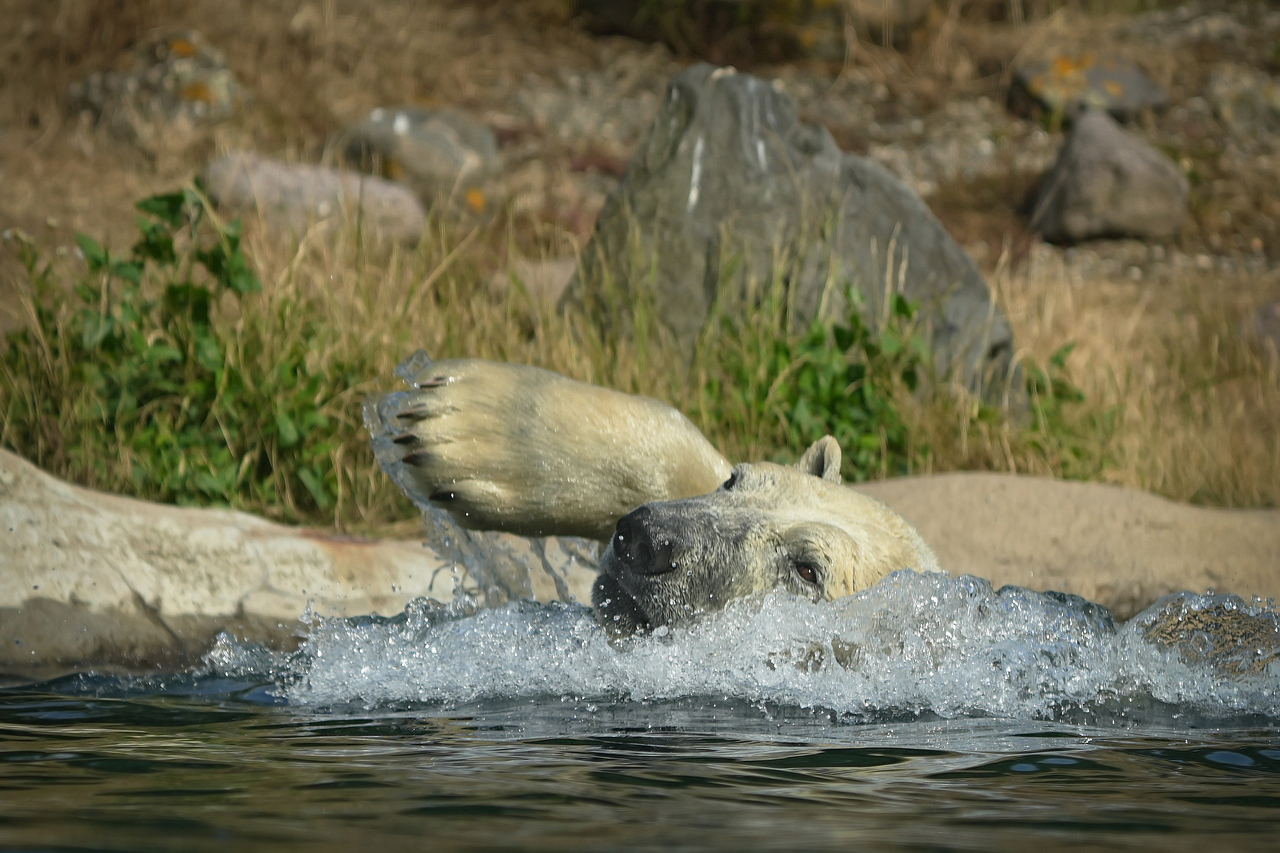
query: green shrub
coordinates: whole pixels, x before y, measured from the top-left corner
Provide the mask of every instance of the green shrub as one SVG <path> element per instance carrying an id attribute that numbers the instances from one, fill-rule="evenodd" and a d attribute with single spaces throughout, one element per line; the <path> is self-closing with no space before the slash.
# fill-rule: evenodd
<path id="1" fill-rule="evenodd" d="M 166 502 L 276 509 L 274 514 L 291 519 L 316 515 L 334 507 L 339 485 L 329 456 L 334 447 L 326 404 L 342 390 L 348 371 L 313 372 L 307 368 L 309 331 L 306 310 L 284 302 L 274 317 L 259 315 L 247 300 L 262 287 L 240 248 L 240 222 L 215 223 L 198 192 L 185 190 L 140 201 L 139 238 L 127 256 L 115 256 L 89 236 L 76 235 L 86 268 L 68 295 L 49 262 L 27 241 L 20 250 L 31 286 L 33 324 L 8 336 L 4 351 L 1 442 L 45 468 L 80 483 Z M 301 324 L 282 337 L 277 326 Z"/>
<path id="2" fill-rule="evenodd" d="M 9 334 L 0 353 L 0 442 L 60 477 L 102 490 L 180 504 L 227 505 L 290 521 L 370 530 L 414 516 L 414 509 L 378 470 L 359 417 L 361 398 L 392 386 L 392 366 L 419 345 L 438 358 L 466 356 L 532 363 L 626 391 L 659 397 L 682 409 L 730 459 L 793 461 L 816 439 L 831 433 L 844 450 L 843 475 L 851 481 L 957 467 L 1028 471 L 1087 479 L 1105 468 L 1115 413 L 1085 404 L 1066 374 L 1064 348 L 1043 369 L 1027 364 L 1030 424 L 963 395 L 953 398 L 937 378 L 912 305 L 897 296 L 875 327 L 866 322 L 852 293 L 848 315 L 833 323 L 794 324 L 784 263 L 761 291 L 726 298 L 714 308 L 692 353 L 685 352 L 656 324 L 651 293 L 612 293 L 603 324 L 550 310 L 516 288 L 499 300 L 487 289 L 494 248 L 506 239 L 500 222 L 474 240 L 433 225 L 415 250 L 365 251 L 357 232 L 300 245 L 268 242 L 256 248 L 255 265 L 271 273 L 264 293 L 241 244 L 240 223 L 216 221 L 198 192 L 186 190 L 139 202 L 139 239 L 127 254 L 116 255 L 88 236 L 77 237 L 85 264 L 46 259 L 28 238 L 17 241 L 30 286 L 28 328 Z M 733 294 L 734 264 L 726 263 L 722 293 Z"/>
<path id="3" fill-rule="evenodd" d="M 875 331 L 864 321 L 855 292 L 846 294 L 850 312 L 834 324 L 815 320 L 802 332 L 793 332 L 782 293 L 755 311 L 748 323 L 725 319 L 721 330 L 699 354 L 705 385 L 703 419 L 719 427 L 767 436 L 773 449 L 765 451 L 780 461 L 794 461 L 809 444 L 826 434 L 835 437 L 843 449 L 843 474 L 846 479 L 860 481 L 909 472 L 914 451 L 901 406 L 902 395 L 915 392 L 932 363 L 926 339 L 915 328 L 916 308 L 899 294 L 892 297 L 888 319 Z"/>
<path id="4" fill-rule="evenodd" d="M 1118 406 L 1089 408 L 1085 406 L 1086 396 L 1070 376 L 1065 363 L 1076 345 L 1070 341 L 1055 351 L 1043 367 L 1033 362 L 1023 364 L 1031 413 L 1031 423 L 1025 434 L 1027 442 L 1043 457 L 1052 460 L 1055 471 L 1064 478 L 1086 480 L 1095 479 L 1116 462 L 1107 447 L 1117 428 L 1120 411 Z"/>

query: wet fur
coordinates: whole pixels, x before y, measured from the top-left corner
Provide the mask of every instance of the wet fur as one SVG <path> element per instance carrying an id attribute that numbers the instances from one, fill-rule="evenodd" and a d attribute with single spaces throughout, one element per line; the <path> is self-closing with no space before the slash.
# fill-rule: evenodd
<path id="1" fill-rule="evenodd" d="M 840 484 L 840 446 L 828 436 L 815 443 L 794 468 L 762 462 L 731 467 L 683 415 L 662 403 L 581 383 L 535 368 L 472 360 L 431 363 L 412 380 L 418 390 L 402 398 L 390 420 L 400 430 L 392 436 L 416 488 L 467 528 L 499 530 L 525 535 L 577 535 L 609 542 L 592 596 L 599 620 L 616 635 L 684 623 L 733 599 L 781 587 L 815 600 L 838 598 L 863 589 L 897 569 L 938 570 L 935 556 L 912 527 L 882 504 Z"/>

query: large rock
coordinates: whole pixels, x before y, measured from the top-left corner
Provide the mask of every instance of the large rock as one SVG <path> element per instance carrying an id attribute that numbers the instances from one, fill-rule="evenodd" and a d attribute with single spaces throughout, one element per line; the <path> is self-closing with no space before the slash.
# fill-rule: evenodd
<path id="1" fill-rule="evenodd" d="M 1176 164 L 1141 138 L 1123 129 L 1107 113 L 1091 110 L 1078 117 L 1053 167 L 1042 180 L 1032 213 L 1032 227 L 1052 242 L 1072 242 L 1101 237 L 1130 237 L 1165 240 L 1177 233 L 1188 213 L 1189 183 Z"/>
<path id="2" fill-rule="evenodd" d="M 175 508 L 102 494 L 61 482 L 12 454 L 0 453 L 0 676 L 38 677 L 98 666 L 175 669 L 196 662 L 221 631 L 278 648 L 296 644 L 306 610 L 320 616 L 394 615 L 419 596 L 461 604 L 459 590 L 487 605 L 519 596 L 544 601 L 588 601 L 594 573 L 567 542 L 525 540 L 437 527 L 429 550 L 417 542 L 349 540 L 278 525 L 236 511 Z M 1185 590 L 1280 598 L 1280 510 L 1218 510 L 1182 505 L 1132 489 L 989 473 L 956 473 L 857 485 L 915 523 L 951 574 L 970 573 L 991 581 L 1075 593 L 1131 616 L 1167 593 Z M 512 552 L 524 558 L 525 576 L 505 581 L 494 573 Z M 493 597 L 483 589 L 495 583 L 509 587 Z"/>
<path id="3" fill-rule="evenodd" d="M 587 307 L 603 318 L 615 310 L 612 293 L 629 299 L 652 279 L 656 316 L 689 349 L 712 308 L 725 285 L 745 294 L 753 282 L 789 281 L 797 325 L 807 325 L 814 317 L 833 318 L 847 312 L 846 287 L 858 292 L 873 325 L 883 314 L 886 291 L 899 291 L 924 306 L 938 365 L 943 372 L 955 367 L 969 387 L 1003 389 L 1010 372 L 1014 342 L 1007 322 L 976 267 L 917 196 L 904 184 L 872 160 L 841 152 L 826 128 L 798 120 L 796 102 L 773 86 L 753 76 L 700 63 L 676 76 L 648 135 L 598 217 L 595 235 L 583 255 L 583 270 L 566 292 L 565 303 Z"/>
<path id="4" fill-rule="evenodd" d="M 485 593 L 492 580 L 472 578 L 457 552 L 467 534 L 454 528 L 438 533 L 439 550 L 426 548 L 419 542 L 361 540 L 288 527 L 230 510 L 177 508 L 104 494 L 63 483 L 13 454 L 0 450 L 0 671 L 0 675 L 41 676 L 102 665 L 172 669 L 197 662 L 221 631 L 278 648 L 296 643 L 306 611 L 321 617 L 400 613 L 411 600 L 426 596 L 448 605 L 460 590 L 487 604 L 514 596 L 504 590 L 496 599 Z M 528 570 L 515 592 L 540 600 L 588 600 L 594 572 L 562 562 L 552 565 L 539 556 L 521 561 Z M 528 541 L 505 537 L 506 550 L 529 549 Z M 505 554 L 488 542 L 497 563 Z"/>
<path id="5" fill-rule="evenodd" d="M 1003 583 L 1072 593 L 1114 609 L 1120 618 L 1130 618 L 1163 596 L 1180 591 L 1230 593 L 1246 598 L 1280 599 L 1280 511 L 1207 508 L 1182 504 L 1139 490 L 1103 484 L 1072 482 L 988 472 L 964 472 L 860 484 L 855 488 L 887 504 L 913 524 L 938 555 L 940 565 L 953 575 L 972 574 L 990 580 L 998 589 Z"/>
<path id="6" fill-rule="evenodd" d="M 364 230 L 387 239 L 412 242 L 420 238 L 426 223 L 425 212 L 418 198 L 407 188 L 383 179 L 314 165 L 277 161 L 249 152 L 236 152 L 213 161 L 204 170 L 202 178 L 209 196 L 218 206 L 236 212 L 257 212 L 271 227 L 299 235 L 318 223 L 323 226 L 340 224 L 344 217 Z"/>
<path id="7" fill-rule="evenodd" d="M 1091 53 L 1034 60 L 1016 69 L 1009 95 L 1009 106 L 1015 113 L 1025 114 L 1033 105 L 1071 120 L 1085 110 L 1103 110 L 1122 120 L 1134 117 L 1145 110 L 1163 108 L 1170 102 L 1167 92 L 1154 81 L 1140 65 L 1124 56 Z"/>
<path id="8" fill-rule="evenodd" d="M 375 171 L 387 178 L 409 185 L 427 205 L 446 200 L 477 214 L 489 212 L 494 208 L 493 191 L 487 186 L 502 168 L 496 138 L 489 128 L 457 110 L 403 107 L 375 109 L 363 120 L 340 134 L 345 159 L 367 171 Z"/>
<path id="9" fill-rule="evenodd" d="M 247 639 L 279 645 L 290 643 L 308 606 L 323 616 L 399 612 L 411 598 L 427 595 L 449 602 L 454 596 L 454 576 L 433 553 L 414 543 L 374 542 L 332 537 L 278 525 L 235 511 L 183 509 L 102 494 L 61 482 L 7 451 L 0 451 L 0 596 L 0 671 L 7 673 L 108 663 L 171 667 L 198 658 L 219 631 L 229 631 Z"/>
<path id="10" fill-rule="evenodd" d="M 114 134 L 154 151 L 162 147 L 183 147 L 197 138 L 200 128 L 231 118 L 245 98 L 244 92 L 226 62 L 225 56 L 194 30 L 157 36 L 144 41 L 125 57 L 117 70 L 94 73 L 69 87 L 68 100 L 72 111 L 87 111 Z"/>

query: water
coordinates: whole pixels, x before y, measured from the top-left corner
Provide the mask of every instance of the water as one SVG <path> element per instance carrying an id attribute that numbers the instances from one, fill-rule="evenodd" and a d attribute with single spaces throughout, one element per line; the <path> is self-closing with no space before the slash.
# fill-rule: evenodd
<path id="1" fill-rule="evenodd" d="M 367 711 L 275 705 L 258 686 L 188 679 L 155 690 L 86 680 L 0 697 L 0 842 L 6 849 L 113 850 L 437 850 L 498 849 L 1025 850 L 1030 842 L 1043 849 L 1273 850 L 1280 811 L 1280 748 L 1273 728 L 1213 730 L 1095 727 L 973 719 L 848 725 L 824 712 L 712 699 L 606 704 L 569 699 L 486 701 L 453 706 L 414 706 Z"/>
<path id="2" fill-rule="evenodd" d="M 779 594 L 737 603 L 689 628 L 611 645 L 583 607 L 518 603 L 479 611 L 463 598 L 447 606 L 422 601 L 392 619 L 315 620 L 297 652 L 283 655 L 223 638 L 198 670 L 164 676 L 84 675 L 0 692 L 0 848 L 32 850 L 765 849 L 769 850 L 928 849 L 1275 849 L 1280 820 L 1280 622 L 1274 609 L 1225 597 L 1187 596 L 1163 602 L 1126 624 L 1080 599 L 992 588 L 976 579 L 902 573 L 853 598 L 818 605 Z"/>

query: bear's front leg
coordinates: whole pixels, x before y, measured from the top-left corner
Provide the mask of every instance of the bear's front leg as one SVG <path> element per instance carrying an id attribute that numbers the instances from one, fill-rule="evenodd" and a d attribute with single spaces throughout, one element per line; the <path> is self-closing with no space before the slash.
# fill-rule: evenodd
<path id="1" fill-rule="evenodd" d="M 731 467 L 682 413 L 655 400 L 608 390 L 536 368 L 470 359 L 426 362 L 416 374 L 406 377 L 415 390 L 387 395 L 370 408 L 367 419 L 380 460 L 410 496 L 446 509 L 460 525 L 471 529 L 500 530 L 528 536 L 569 535 L 608 541 L 618 518 L 644 503 L 708 494 L 728 477 Z"/>

